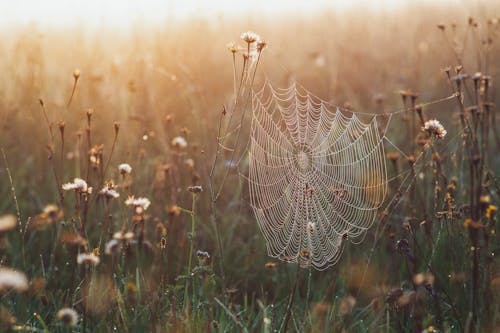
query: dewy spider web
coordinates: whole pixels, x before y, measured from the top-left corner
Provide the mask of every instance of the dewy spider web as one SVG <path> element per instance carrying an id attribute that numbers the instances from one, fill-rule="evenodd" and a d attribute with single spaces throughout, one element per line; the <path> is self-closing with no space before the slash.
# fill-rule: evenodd
<path id="1" fill-rule="evenodd" d="M 267 81 L 261 90 L 253 94 L 248 180 L 250 196 L 250 202 L 261 230 L 266 240 L 269 255 L 290 262 L 298 262 L 302 267 L 311 265 L 317 269 L 325 269 L 339 261 L 346 238 L 355 243 L 361 241 L 377 216 L 386 196 L 388 183 L 384 142 L 393 143 L 384 135 L 393 115 L 407 110 L 388 114 L 356 113 L 333 106 L 312 95 L 295 83 L 286 89 L 276 89 Z M 455 97 L 451 96 L 431 103 L 435 103 Z"/>

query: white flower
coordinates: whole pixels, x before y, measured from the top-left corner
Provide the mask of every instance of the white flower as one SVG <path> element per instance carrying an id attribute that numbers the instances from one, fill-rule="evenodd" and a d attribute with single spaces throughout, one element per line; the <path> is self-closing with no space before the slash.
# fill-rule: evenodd
<path id="1" fill-rule="evenodd" d="M 181 136 L 178 136 L 174 138 L 171 143 L 173 147 L 180 148 L 182 149 L 187 147 L 187 142 L 185 138 Z"/>
<path id="2" fill-rule="evenodd" d="M 314 232 L 316 225 L 314 222 L 308 222 L 307 227 L 308 232 L 312 233 L 313 232 Z"/>
<path id="3" fill-rule="evenodd" d="M 72 190 L 82 193 L 91 194 L 92 192 L 92 188 L 87 185 L 86 181 L 80 178 L 74 178 L 74 181 L 62 185 L 62 189 L 67 191 Z"/>
<path id="4" fill-rule="evenodd" d="M 77 262 L 78 264 L 89 263 L 94 266 L 98 265 L 100 261 L 99 257 L 96 255 L 92 253 L 80 253 L 77 258 Z"/>
<path id="5" fill-rule="evenodd" d="M 129 196 L 125 202 L 126 205 L 129 206 L 139 207 L 145 210 L 149 207 L 151 203 L 150 200 L 144 197 L 140 197 L 136 198 L 133 196 Z"/>
<path id="6" fill-rule="evenodd" d="M 104 186 L 104 188 L 98 193 L 109 199 L 113 198 L 117 198 L 121 195 L 114 189 L 114 184 L 112 183 L 108 183 L 108 184 Z"/>
<path id="7" fill-rule="evenodd" d="M 112 239 L 106 243 L 105 246 L 105 254 L 110 255 L 116 253 L 120 245 L 120 241 L 116 239 Z"/>
<path id="8" fill-rule="evenodd" d="M 113 233 L 113 239 L 120 240 L 129 240 L 133 239 L 134 235 L 134 233 L 130 231 L 128 232 L 120 231 Z"/>
<path id="9" fill-rule="evenodd" d="M 10 290 L 15 290 L 19 292 L 26 291 L 28 288 L 28 281 L 26 276 L 24 273 L 5 267 L 0 267 L 0 293 Z"/>
<path id="10" fill-rule="evenodd" d="M 248 43 L 252 43 L 260 40 L 260 36 L 255 33 L 251 31 L 246 31 L 248 32 L 243 32 L 240 37 L 242 40 Z"/>
<path id="11" fill-rule="evenodd" d="M 4 215 L 0 216 L 0 234 L 13 229 L 17 226 L 17 221 L 16 216 L 12 215 L 13 214 L 7 214 L 9 215 Z"/>
<path id="12" fill-rule="evenodd" d="M 118 168 L 121 174 L 125 175 L 126 174 L 130 174 L 132 170 L 132 168 L 129 164 L 125 163 L 123 163 L 119 165 Z"/>
<path id="13" fill-rule="evenodd" d="M 423 127 L 422 130 L 426 131 L 431 135 L 441 139 L 442 138 L 447 134 L 447 132 L 439 121 L 435 119 L 433 119 L 425 122 Z"/>
<path id="14" fill-rule="evenodd" d="M 56 318 L 60 321 L 66 326 L 74 326 L 77 324 L 78 320 L 78 315 L 76 311 L 74 309 L 70 308 L 62 308 L 57 312 L 56 317 Z"/>

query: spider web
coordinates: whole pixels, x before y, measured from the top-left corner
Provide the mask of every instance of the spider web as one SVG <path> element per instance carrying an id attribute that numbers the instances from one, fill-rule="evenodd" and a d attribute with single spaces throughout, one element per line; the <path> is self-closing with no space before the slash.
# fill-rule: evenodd
<path id="1" fill-rule="evenodd" d="M 338 108 L 332 109 L 308 93 L 302 94 L 293 83 L 287 90 L 275 90 L 269 83 L 253 97 L 253 112 L 249 158 L 249 177 L 250 202 L 261 230 L 266 240 L 269 255 L 306 266 L 310 264 L 319 269 L 325 268 L 337 262 L 342 252 L 342 241 L 348 238 L 356 242 L 361 240 L 376 217 L 378 209 L 384 201 L 387 191 L 387 175 L 384 148 L 376 116 L 364 122 L 355 113 L 347 113 Z"/>
<path id="2" fill-rule="evenodd" d="M 285 261 L 298 263 L 303 267 L 312 266 L 321 271 L 335 264 L 340 258 L 345 240 L 355 243 L 361 242 L 376 218 L 386 198 L 388 182 L 384 141 L 388 143 L 402 153 L 385 135 L 393 115 L 407 111 L 403 110 L 388 114 L 374 114 L 354 112 L 334 106 L 316 97 L 295 83 L 286 89 L 275 89 L 268 80 L 259 91 L 252 95 L 252 114 L 248 158 L 248 182 L 250 203 L 267 244 L 268 255 Z M 451 97 L 431 102 L 436 104 Z M 397 198 L 393 198 L 389 204 L 397 203 Z"/>

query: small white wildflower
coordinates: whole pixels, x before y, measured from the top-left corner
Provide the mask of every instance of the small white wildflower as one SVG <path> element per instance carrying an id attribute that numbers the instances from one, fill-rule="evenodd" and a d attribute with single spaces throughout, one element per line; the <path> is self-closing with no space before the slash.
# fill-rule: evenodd
<path id="1" fill-rule="evenodd" d="M 59 321 L 61 321 L 63 325 L 68 326 L 74 326 L 77 324 L 78 320 L 78 315 L 76 311 L 74 309 L 70 308 L 62 308 L 57 312 L 56 317 Z"/>
<path id="2" fill-rule="evenodd" d="M 244 41 L 248 43 L 252 43 L 257 41 L 260 40 L 260 36 L 255 33 L 251 31 L 246 31 L 241 34 L 240 38 Z"/>
<path id="3" fill-rule="evenodd" d="M 98 256 L 93 253 L 80 253 L 77 258 L 77 262 L 78 264 L 89 263 L 94 266 L 98 265 L 100 262 L 100 260 Z"/>
<path id="4" fill-rule="evenodd" d="M 98 193 L 109 199 L 116 198 L 117 198 L 121 195 L 114 189 L 114 184 L 112 183 L 108 183 L 108 184 L 104 186 L 104 188 Z"/>
<path id="5" fill-rule="evenodd" d="M 150 200 L 144 197 L 140 197 L 136 198 L 133 196 L 129 196 L 125 202 L 126 205 L 129 206 L 134 206 L 135 208 L 139 207 L 143 209 L 143 210 L 147 210 L 151 203 Z"/>
<path id="6" fill-rule="evenodd" d="M 314 232 L 316 225 L 314 222 L 308 222 L 307 227 L 308 232 L 312 233 L 313 232 Z"/>
<path id="7" fill-rule="evenodd" d="M 447 134 L 447 132 L 439 121 L 435 119 L 431 119 L 433 120 L 429 120 L 424 123 L 424 127 L 421 129 L 427 132 L 431 135 L 441 139 Z"/>
<path id="8" fill-rule="evenodd" d="M 72 190 L 82 193 L 92 194 L 92 188 L 87 185 L 86 181 L 80 178 L 74 178 L 73 182 L 70 182 L 62 185 L 62 189 L 67 191 Z"/>
<path id="9" fill-rule="evenodd" d="M 22 292 L 28 290 L 28 281 L 26 276 L 24 273 L 5 267 L 0 267 L 0 294 L 7 291 L 11 290 L 15 290 L 18 292 Z"/>
<path id="10" fill-rule="evenodd" d="M 179 148 L 183 149 L 187 147 L 187 142 L 185 138 L 181 136 L 178 136 L 174 138 L 171 143 L 173 147 Z"/>
<path id="11" fill-rule="evenodd" d="M 131 173 L 132 169 L 132 167 L 130 165 L 126 163 L 123 163 L 118 166 L 118 168 L 119 170 L 122 175 L 129 174 Z"/>
<path id="12" fill-rule="evenodd" d="M 105 254 L 110 255 L 116 253 L 120 244 L 120 241 L 117 239 L 112 239 L 106 243 L 105 246 Z"/>

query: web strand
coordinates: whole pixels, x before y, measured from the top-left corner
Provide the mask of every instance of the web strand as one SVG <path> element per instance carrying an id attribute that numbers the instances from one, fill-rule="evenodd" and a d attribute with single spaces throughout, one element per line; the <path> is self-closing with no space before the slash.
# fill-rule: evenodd
<path id="1" fill-rule="evenodd" d="M 243 180 L 248 183 L 250 204 L 266 241 L 269 255 L 288 262 L 296 262 L 305 267 L 312 266 L 320 270 L 330 267 L 339 260 L 346 239 L 356 244 L 361 242 L 382 208 L 391 210 L 398 205 L 402 195 L 409 189 L 415 173 L 408 169 L 388 179 L 385 151 L 385 142 L 406 158 L 405 153 L 386 136 L 394 116 L 412 110 L 408 107 L 384 114 L 356 112 L 338 107 L 313 95 L 295 81 L 287 89 L 275 88 L 267 78 L 262 87 L 252 95 L 252 102 L 250 137 L 244 147 L 222 147 L 236 151 L 236 161 L 231 160 Z M 400 183 L 396 194 L 387 204 L 388 183 L 396 180 Z M 457 97 L 454 95 L 421 104 L 427 106 L 447 101 Z M 415 164 L 422 158 L 421 154 L 415 158 Z M 375 236 L 379 237 L 379 224 Z M 231 135 L 231 129 L 224 136 Z M 248 151 L 248 165 L 245 158 Z M 236 130 L 241 130 L 241 123 Z"/>

